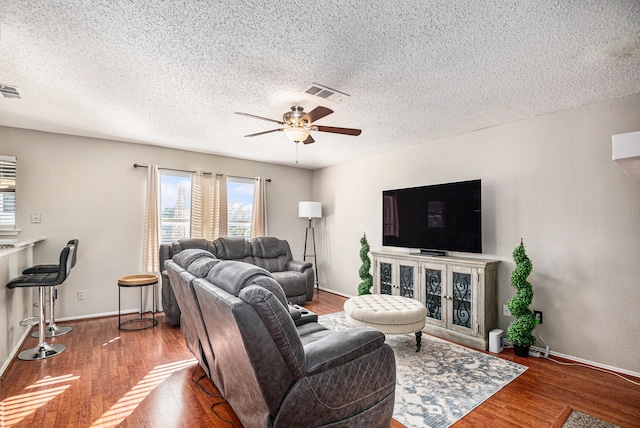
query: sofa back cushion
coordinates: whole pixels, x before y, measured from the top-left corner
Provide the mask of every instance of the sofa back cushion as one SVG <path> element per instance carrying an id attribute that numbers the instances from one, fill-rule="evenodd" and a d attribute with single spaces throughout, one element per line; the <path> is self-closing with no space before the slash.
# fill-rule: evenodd
<path id="1" fill-rule="evenodd" d="M 207 251 L 212 252 L 211 242 L 205 239 L 201 238 L 188 238 L 190 239 L 185 239 L 173 241 L 170 245 L 171 247 L 171 255 L 173 256 L 182 251 L 188 249 L 202 249 Z"/>
<path id="2" fill-rule="evenodd" d="M 200 257 L 193 261 L 186 270 L 194 276 L 200 278 L 205 278 L 208 274 L 213 266 L 222 261 L 222 260 L 216 258 Z"/>
<path id="3" fill-rule="evenodd" d="M 205 250 L 199 249 L 187 249 L 180 252 L 173 256 L 173 261 L 185 269 L 187 269 L 192 263 L 198 259 L 203 258 L 207 258 L 211 259 L 215 258 L 213 254 Z"/>
<path id="4" fill-rule="evenodd" d="M 251 247 L 246 239 L 242 237 L 220 237 L 213 241 L 212 244 L 214 248 L 214 253 L 218 259 L 243 261 L 249 263 L 253 263 L 253 260 L 251 252 Z"/>
<path id="5" fill-rule="evenodd" d="M 286 296 L 283 289 L 268 271 L 262 268 L 242 262 L 236 261 L 224 261 L 224 263 L 219 263 L 212 267 L 207 276 L 207 280 L 213 284 L 234 296 L 238 296 L 242 289 L 252 284 L 257 284 L 269 290 L 286 309 L 287 303 Z"/>
<path id="6" fill-rule="evenodd" d="M 290 249 L 287 241 L 272 237 L 255 237 L 250 242 L 255 265 L 263 268 L 271 272 L 281 272 L 287 270 L 287 264 L 292 258 Z"/>

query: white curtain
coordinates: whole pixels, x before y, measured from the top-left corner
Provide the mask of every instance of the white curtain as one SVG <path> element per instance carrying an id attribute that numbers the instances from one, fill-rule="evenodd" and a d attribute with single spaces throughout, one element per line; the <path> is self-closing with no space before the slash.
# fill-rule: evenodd
<path id="1" fill-rule="evenodd" d="M 220 237 L 227 236 L 228 230 L 227 207 L 227 179 L 225 174 L 214 174 L 214 183 L 212 199 L 213 203 L 213 239 Z"/>
<path id="2" fill-rule="evenodd" d="M 227 205 L 226 176 L 223 174 L 204 174 L 200 171 L 197 171 L 192 183 L 191 224 L 191 238 L 203 238 L 211 241 L 221 236 L 227 236 Z"/>
<path id="3" fill-rule="evenodd" d="M 251 230 L 251 238 L 262 236 L 268 236 L 267 205 L 266 186 L 267 180 L 262 177 L 257 177 L 254 190 L 253 208 Z"/>
<path id="4" fill-rule="evenodd" d="M 160 193 L 160 177 L 158 165 L 152 164 L 148 166 L 147 177 L 144 233 L 143 250 L 143 267 L 144 273 L 156 274 L 159 278 L 159 250 L 160 240 L 159 235 L 160 213 L 159 203 Z M 144 306 L 146 306 L 140 310 L 147 311 L 152 309 L 152 287 L 144 287 L 144 291 L 146 296 Z M 156 286 L 155 298 L 157 311 L 163 311 L 160 296 L 160 287 L 158 283 Z"/>
<path id="5" fill-rule="evenodd" d="M 152 164 L 148 166 L 146 194 L 145 219 L 143 252 L 143 264 L 145 273 L 155 273 L 159 271 L 159 256 L 158 252 L 159 244 L 159 195 L 160 177 L 157 165 Z"/>

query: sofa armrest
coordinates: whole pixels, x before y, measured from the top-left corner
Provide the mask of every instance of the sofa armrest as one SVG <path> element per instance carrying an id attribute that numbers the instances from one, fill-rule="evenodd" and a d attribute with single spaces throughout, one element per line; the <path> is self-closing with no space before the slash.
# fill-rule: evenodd
<path id="1" fill-rule="evenodd" d="M 306 368 L 307 375 L 317 374 L 328 370 L 346 363 L 370 352 L 380 347 L 384 344 L 385 338 L 384 334 L 375 328 L 369 327 L 359 327 L 342 331 L 338 331 L 330 335 L 308 344 L 304 347 Z"/>
<path id="2" fill-rule="evenodd" d="M 295 322 L 301 318 L 302 314 L 299 308 L 296 307 L 290 304 L 288 304 L 288 309 L 291 316 L 294 321 Z"/>
<path id="3" fill-rule="evenodd" d="M 286 270 L 290 271 L 303 272 L 307 269 L 313 267 L 312 263 L 304 261 L 291 260 L 287 262 Z"/>

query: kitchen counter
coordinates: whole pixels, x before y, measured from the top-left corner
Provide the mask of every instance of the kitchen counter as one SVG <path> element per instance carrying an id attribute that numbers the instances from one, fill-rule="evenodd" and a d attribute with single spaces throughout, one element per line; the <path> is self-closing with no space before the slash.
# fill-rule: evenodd
<path id="1" fill-rule="evenodd" d="M 8 238 L 4 239 L 0 238 L 0 250 L 5 249 L 16 248 L 20 248 L 33 245 L 38 242 L 44 241 L 46 238 L 43 236 L 38 236 L 34 237 L 30 237 Z M 2 254 L 0 251 L 0 257 Z"/>

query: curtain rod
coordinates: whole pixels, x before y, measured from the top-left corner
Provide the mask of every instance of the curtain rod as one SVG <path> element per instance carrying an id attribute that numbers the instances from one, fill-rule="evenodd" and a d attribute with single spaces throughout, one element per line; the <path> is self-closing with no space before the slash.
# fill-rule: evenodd
<path id="1" fill-rule="evenodd" d="M 184 172 L 195 174 L 197 172 L 194 170 L 188 170 L 169 168 L 163 167 L 159 167 L 159 169 L 166 170 Z M 255 177 L 251 177 L 235 176 L 229 175 L 228 177 L 236 178 L 249 179 L 255 179 Z M 148 168 L 148 166 L 135 163 L 133 165 L 134 168 Z M 212 172 L 203 172 L 204 175 L 212 175 Z M 269 178 L 268 178 L 264 180 L 268 181 L 267 182 L 273 181 Z M 221 176 L 224 174 L 216 174 L 216 176 Z"/>

